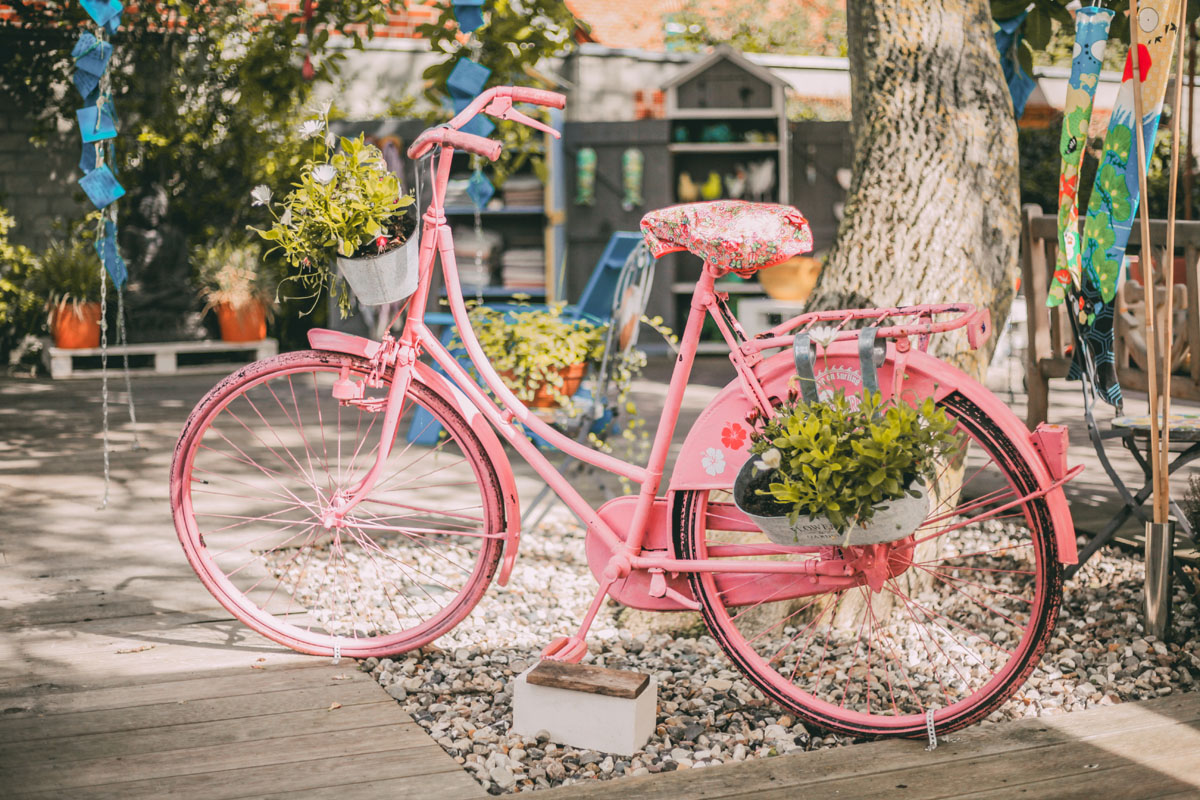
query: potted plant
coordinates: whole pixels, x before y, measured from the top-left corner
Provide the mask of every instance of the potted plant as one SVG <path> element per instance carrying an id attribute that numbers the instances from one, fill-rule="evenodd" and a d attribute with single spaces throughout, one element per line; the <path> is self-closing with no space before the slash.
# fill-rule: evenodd
<path id="1" fill-rule="evenodd" d="M 928 509 L 926 485 L 935 480 L 938 460 L 958 454 L 962 439 L 954 430 L 956 423 L 929 398 L 918 406 L 884 401 L 878 392 L 857 399 L 839 391 L 823 401 L 807 403 L 793 393 L 765 422 L 752 413 L 751 457 L 736 476 L 733 500 L 776 544 L 809 546 L 874 544 L 908 537 L 923 523 Z"/>
<path id="2" fill-rule="evenodd" d="M 562 317 L 563 302 L 546 306 L 512 310 L 500 310 L 481 305 L 474 306 L 470 312 L 471 326 L 489 362 L 500 375 L 505 384 L 523 403 L 533 408 L 551 409 L 569 406 L 569 399 L 578 389 L 586 372 L 588 362 L 602 356 L 604 327 L 585 320 Z"/>
<path id="3" fill-rule="evenodd" d="M 276 278 L 261 262 L 259 248 L 244 242 L 236 243 L 229 240 L 221 240 L 210 246 L 197 249 L 195 253 L 201 292 L 206 304 L 203 312 L 214 310 L 217 314 L 222 340 L 230 342 L 258 341 L 266 338 L 266 324 L 272 313 L 275 300 Z"/>
<path id="4" fill-rule="evenodd" d="M 91 244 L 80 237 L 71 237 L 67 243 L 56 241 L 41 254 L 40 265 L 32 277 L 32 290 L 43 299 L 47 314 L 47 321 L 56 347 L 67 349 L 94 348 L 100 345 L 101 304 L 101 265 Z"/>
<path id="5" fill-rule="evenodd" d="M 336 292 L 343 315 L 349 311 L 349 296 L 340 277 L 349 283 L 360 303 L 374 305 L 395 302 L 411 295 L 417 287 L 417 264 L 416 223 L 413 197 L 401 194 L 398 178 L 389 171 L 379 149 L 365 142 L 361 135 L 355 139 L 339 138 L 328 131 L 328 105 L 317 116 L 302 123 L 300 135 L 313 140 L 311 157 L 302 165 L 299 180 L 277 208 L 271 205 L 272 193 L 264 184 L 252 190 L 252 205 L 266 205 L 275 221 L 268 229 L 251 229 L 275 246 L 295 274 L 284 280 L 297 280 L 315 302 L 325 288 Z M 336 258 L 337 274 L 331 267 Z"/>

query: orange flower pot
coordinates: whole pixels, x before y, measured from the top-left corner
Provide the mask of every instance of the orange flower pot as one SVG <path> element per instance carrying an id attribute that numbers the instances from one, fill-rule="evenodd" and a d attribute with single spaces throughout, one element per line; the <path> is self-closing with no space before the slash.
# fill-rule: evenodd
<path id="1" fill-rule="evenodd" d="M 587 363 L 582 362 L 559 369 L 557 373 L 564 379 L 560 390 L 562 395 L 568 397 L 573 396 L 578 390 L 586 373 Z M 536 387 L 536 392 L 533 400 L 525 403 L 527 407 L 547 409 L 557 407 L 557 401 L 548 384 L 541 384 Z M 510 372 L 503 372 L 502 377 L 511 385 L 516 377 Z"/>
<path id="2" fill-rule="evenodd" d="M 56 347 L 66 349 L 94 348 L 99 346 L 101 333 L 100 328 L 101 308 L 99 303 L 84 303 L 77 306 L 64 305 L 53 315 L 52 332 Z"/>
<path id="3" fill-rule="evenodd" d="M 266 316 L 264 307 L 261 303 L 255 302 L 245 306 L 235 307 L 226 303 L 220 303 L 215 308 L 223 341 L 234 342 L 260 341 L 266 337 Z"/>

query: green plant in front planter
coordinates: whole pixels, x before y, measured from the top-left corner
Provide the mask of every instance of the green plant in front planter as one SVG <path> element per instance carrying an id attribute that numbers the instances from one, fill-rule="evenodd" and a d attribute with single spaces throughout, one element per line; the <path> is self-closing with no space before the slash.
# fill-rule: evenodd
<path id="1" fill-rule="evenodd" d="M 362 138 L 339 138 L 328 131 L 328 105 L 317 116 L 302 123 L 300 135 L 313 141 L 311 157 L 302 165 L 299 180 L 277 208 L 271 205 L 272 191 L 263 184 L 252 191 L 252 204 L 267 206 L 275 220 L 269 229 L 248 228 L 275 245 L 269 252 L 278 252 L 295 273 L 287 278 L 300 284 L 315 304 L 323 290 L 336 291 L 343 316 L 349 312 L 350 299 L 346 287 L 332 267 L 334 259 L 362 302 L 373 305 L 401 299 L 416 288 L 415 258 L 410 254 L 407 267 L 398 267 L 399 259 L 381 259 L 404 248 L 416 226 L 412 197 L 401 193 L 398 178 L 389 171 L 379 149 Z M 379 259 L 379 275 L 371 275 L 361 283 L 356 271 L 365 259 L 369 266 Z M 371 280 L 386 282 L 381 286 L 372 286 Z"/>
<path id="2" fill-rule="evenodd" d="M 468 312 L 472 328 L 490 364 L 500 375 L 506 386 L 525 404 L 549 408 L 558 407 L 570 409 L 569 397 L 577 388 L 589 361 L 597 360 L 602 355 L 604 327 L 585 320 L 563 318 L 562 313 L 565 304 L 559 302 L 545 307 L 503 311 L 480 305 L 475 306 Z M 461 342 L 456 340 L 453 346 L 462 347 Z"/>
<path id="3" fill-rule="evenodd" d="M 840 390 L 824 401 L 808 403 L 793 394 L 751 434 L 753 457 L 739 474 L 734 499 L 779 544 L 871 543 L 893 540 L 911 534 L 923 519 L 927 504 L 924 486 L 936 479 L 936 467 L 940 460 L 959 454 L 962 437 L 954 431 L 956 424 L 929 398 L 917 406 L 885 401 L 878 392 L 862 397 L 857 404 Z M 915 522 L 900 521 L 886 530 L 876 516 L 884 507 L 901 514 L 918 515 Z M 786 518 L 786 524 L 766 527 L 763 520 Z"/>

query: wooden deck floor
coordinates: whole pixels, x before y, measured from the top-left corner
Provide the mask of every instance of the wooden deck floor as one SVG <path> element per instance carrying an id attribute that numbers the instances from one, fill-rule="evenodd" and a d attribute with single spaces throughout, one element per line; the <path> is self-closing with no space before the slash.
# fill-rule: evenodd
<path id="1" fill-rule="evenodd" d="M 1136 800 L 1200 797 L 1200 692 L 1100 708 L 1070 714 L 974 728 L 943 738 L 937 749 L 929 753 L 920 742 L 891 740 L 702 769 L 693 769 L 595 784 L 578 784 L 547 792 L 547 800 L 596 800 L 622 798 L 645 800 L 789 799 L 822 800 L 887 797 L 908 800 L 1010 798 Z"/>
<path id="2" fill-rule="evenodd" d="M 471 798 L 486 793 L 350 659 L 337 665 L 282 649 L 250 632 L 217 605 L 189 568 L 174 534 L 167 498 L 167 464 L 185 415 L 214 377 L 138 380 L 141 450 L 130 451 L 128 434 L 116 431 L 111 502 L 107 510 L 97 512 L 103 468 L 98 438 L 98 381 L 49 383 L 0 380 L 0 607 L 0 798 L 154 798 L 374 797 Z"/>

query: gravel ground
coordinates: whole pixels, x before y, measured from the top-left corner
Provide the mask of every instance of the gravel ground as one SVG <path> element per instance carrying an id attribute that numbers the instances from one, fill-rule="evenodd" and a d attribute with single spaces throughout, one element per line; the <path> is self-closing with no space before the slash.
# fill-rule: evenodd
<path id="1" fill-rule="evenodd" d="M 509 735 L 513 678 L 536 661 L 540 648 L 554 636 L 572 633 L 596 587 L 586 567 L 581 530 L 561 524 L 523 537 L 521 557 L 508 588 L 493 586 L 470 617 L 435 645 L 392 659 L 368 659 L 362 664 L 443 748 L 493 794 L 545 788 L 579 781 L 695 768 L 798 751 L 852 744 L 854 739 L 809 730 L 764 697 L 732 667 L 714 641 L 704 632 L 692 637 L 649 632 L 635 635 L 617 628 L 613 606 L 604 609 L 593 626 L 587 663 L 654 674 L 658 683 L 658 727 L 646 746 L 631 757 L 577 750 L 547 741 Z M 1200 641 L 1196 600 L 1176 581 L 1176 641 L 1169 645 L 1142 634 L 1140 620 L 1143 568 L 1140 559 L 1110 548 L 1095 556 L 1068 587 L 1055 638 L 1028 683 L 984 724 L 1032 716 L 1055 714 L 1195 689 L 1200 677 Z"/>

